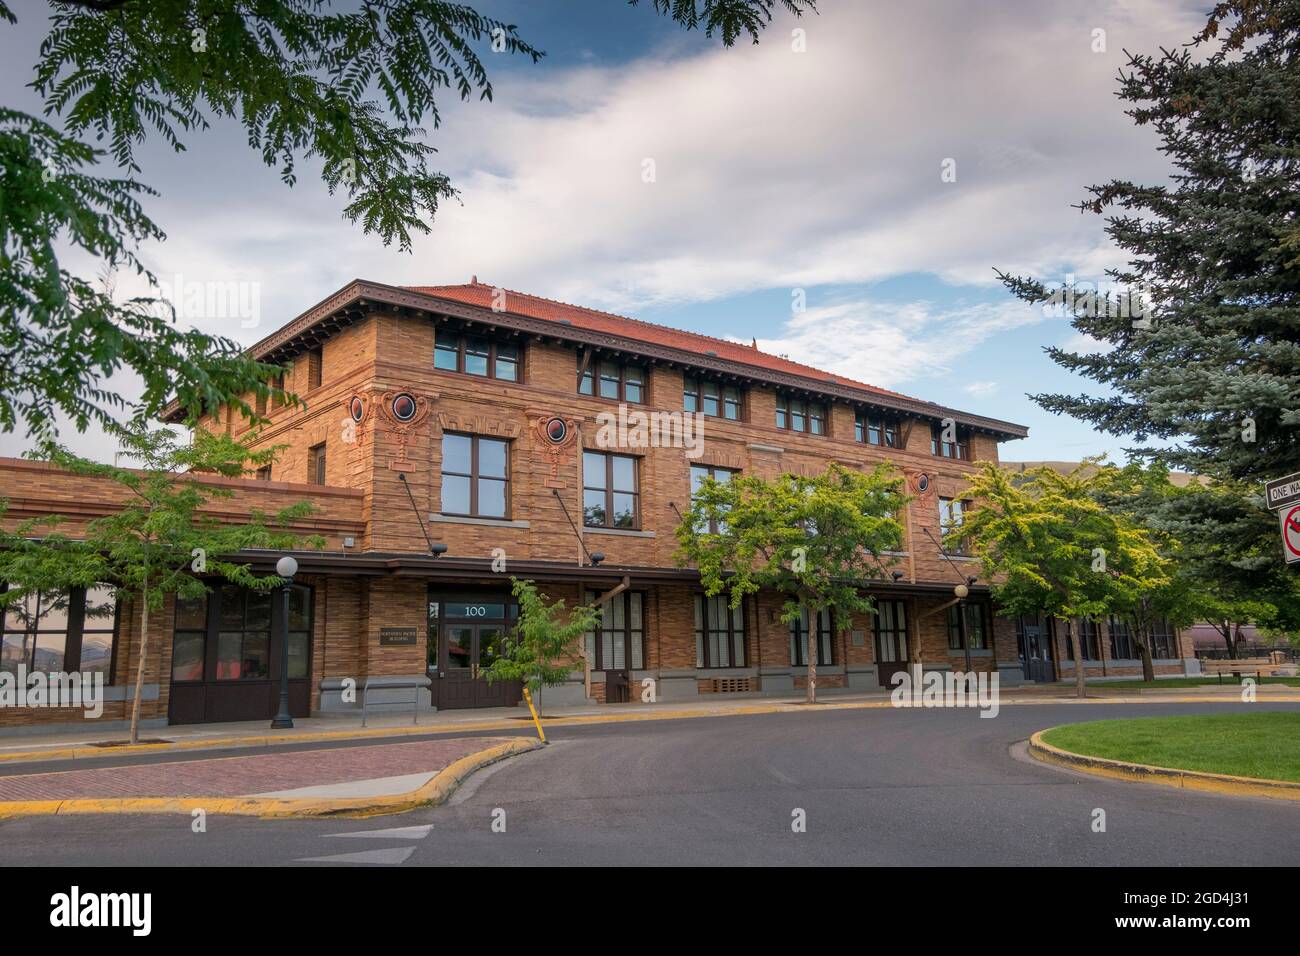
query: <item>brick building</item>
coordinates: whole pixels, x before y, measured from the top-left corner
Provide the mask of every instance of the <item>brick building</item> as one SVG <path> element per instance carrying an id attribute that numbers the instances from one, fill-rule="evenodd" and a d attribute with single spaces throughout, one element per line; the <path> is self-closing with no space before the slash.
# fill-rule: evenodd
<path id="1" fill-rule="evenodd" d="M 966 474 L 976 460 L 997 460 L 999 442 L 1026 436 L 1024 427 L 943 407 L 801 365 L 747 346 L 482 285 L 402 288 L 357 280 L 253 346 L 253 355 L 286 367 L 284 384 L 305 406 L 267 407 L 258 442 L 287 447 L 269 472 L 230 483 L 237 496 L 220 501 L 225 520 L 307 499 L 319 507 L 298 529 L 326 537 L 325 550 L 300 553 L 288 625 L 293 709 L 298 715 L 359 709 L 345 688 L 428 676 L 430 705 L 448 708 L 514 704 L 519 688 L 488 684 L 476 674 L 512 625 L 509 575 L 526 577 L 568 602 L 606 597 L 602 626 L 587 639 L 590 683 L 576 667 L 568 686 L 546 690 L 548 703 L 624 700 L 651 677 L 660 700 L 715 694 L 789 694 L 806 683 L 803 628 L 817 627 L 819 688 L 884 688 L 915 646 L 928 669 L 997 670 L 1004 683 L 1067 676 L 1072 665 L 1049 623 L 996 616 L 986 583 L 975 580 L 966 607 L 968 648 L 962 647 L 952 588 L 980 572 L 977 561 L 941 548 L 942 523 L 960 514 Z M 843 629 L 824 619 L 790 626 L 778 620 L 780 597 L 763 593 L 734 613 L 702 594 L 695 573 L 676 564 L 674 531 L 700 475 L 820 473 L 830 461 L 865 469 L 884 458 L 903 470 L 913 497 L 903 518 L 906 546 L 890 579 L 870 583 L 878 610 Z M 266 599 L 217 584 L 205 602 L 163 608 L 153 620 L 144 717 L 153 724 L 256 718 L 272 714 L 279 672 L 279 619 Z M 123 720 L 139 652 L 137 616 L 94 591 L 69 597 L 50 623 L 25 633 L 6 624 L 4 663 L 37 665 L 42 646 L 66 669 L 97 667 L 109 675 L 110 697 L 102 720 Z M 114 507 L 113 492 L 43 464 L 0 460 L 10 522 L 50 512 L 84 520 Z M 650 446 L 598 443 L 598 414 L 654 414 Z M 0 710 L 0 724 L 60 723 L 74 716 L 65 711 Z M 248 422 L 224 407 L 200 425 L 243 435 Z M 253 565 L 270 571 L 278 554 L 248 554 Z M 1182 667 L 1176 635 L 1163 671 Z M 1113 659 L 1109 673 L 1132 668 L 1132 660 Z M 677 427 L 679 442 L 654 442 Z M 1099 665 L 1113 643 L 1100 639 Z"/>

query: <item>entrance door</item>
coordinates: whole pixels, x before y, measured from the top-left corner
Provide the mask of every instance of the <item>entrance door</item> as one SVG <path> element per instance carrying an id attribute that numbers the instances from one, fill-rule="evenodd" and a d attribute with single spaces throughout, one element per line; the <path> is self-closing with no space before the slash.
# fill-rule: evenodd
<path id="1" fill-rule="evenodd" d="M 497 681 L 490 684 L 481 674 L 504 652 L 505 626 L 500 624 L 465 624 L 448 622 L 443 628 L 444 664 L 441 678 L 435 678 L 437 691 L 436 706 L 446 709 L 513 706 L 520 699 L 522 688 L 520 681 Z"/>
<path id="2" fill-rule="evenodd" d="M 878 679 L 882 687 L 892 687 L 891 679 L 894 674 L 906 670 L 908 659 L 908 645 L 906 605 L 902 600 L 876 600 L 875 633 L 875 644 Z"/>
<path id="3" fill-rule="evenodd" d="M 1050 627 L 1044 617 L 1040 616 L 1036 618 L 1020 618 L 1019 650 L 1022 666 L 1022 672 L 1025 679 L 1044 683 L 1054 681 L 1056 676 L 1052 654 L 1052 644 Z"/>

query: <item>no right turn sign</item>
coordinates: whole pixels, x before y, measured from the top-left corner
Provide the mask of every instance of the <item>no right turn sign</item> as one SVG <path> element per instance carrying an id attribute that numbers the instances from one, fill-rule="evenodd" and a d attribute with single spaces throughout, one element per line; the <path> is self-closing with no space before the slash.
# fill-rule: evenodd
<path id="1" fill-rule="evenodd" d="M 1300 561 L 1300 504 L 1279 511 L 1284 554 L 1288 564 Z"/>

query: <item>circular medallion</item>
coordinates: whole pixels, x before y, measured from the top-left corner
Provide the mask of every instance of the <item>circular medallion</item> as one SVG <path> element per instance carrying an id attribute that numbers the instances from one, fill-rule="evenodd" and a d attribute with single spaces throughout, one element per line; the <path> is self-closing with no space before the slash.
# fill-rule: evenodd
<path id="1" fill-rule="evenodd" d="M 417 408 L 415 398 L 408 393 L 400 393 L 392 399 L 391 410 L 393 417 L 400 422 L 410 422 L 415 416 Z"/>
<path id="2" fill-rule="evenodd" d="M 349 406 L 349 412 L 350 416 L 354 422 L 359 424 L 364 419 L 365 407 L 363 400 L 358 396 L 354 396 L 350 399 Z"/>
<path id="3" fill-rule="evenodd" d="M 558 417 L 552 417 L 545 423 L 545 433 L 548 440 L 552 443 L 557 445 L 563 443 L 568 434 L 568 427 L 564 420 Z"/>
<path id="4" fill-rule="evenodd" d="M 916 487 L 919 493 L 924 493 L 929 490 L 930 481 L 928 474 L 919 474 L 916 479 Z"/>

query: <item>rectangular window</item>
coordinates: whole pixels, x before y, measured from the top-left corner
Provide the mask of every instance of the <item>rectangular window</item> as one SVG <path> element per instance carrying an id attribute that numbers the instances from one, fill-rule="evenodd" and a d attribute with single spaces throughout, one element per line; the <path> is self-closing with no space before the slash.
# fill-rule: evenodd
<path id="1" fill-rule="evenodd" d="M 1159 659 L 1176 659 L 1180 657 L 1177 646 L 1177 632 L 1171 625 L 1168 619 L 1160 619 L 1153 622 L 1151 632 L 1152 656 Z"/>
<path id="2" fill-rule="evenodd" d="M 899 663 L 908 661 L 908 644 L 906 604 L 903 600 L 882 600 L 875 600 L 874 626 L 878 659 L 879 663 Z"/>
<path id="3" fill-rule="evenodd" d="M 172 682 L 202 681 L 204 676 L 208 599 L 205 595 L 197 598 L 177 597 L 175 604 L 175 611 L 172 665 Z"/>
<path id="4" fill-rule="evenodd" d="M 451 515 L 506 519 L 509 515 L 509 441 L 448 432 L 444 433 L 442 445 L 442 474 L 441 513 Z"/>
<path id="5" fill-rule="evenodd" d="M 256 480 L 263 481 L 270 481 L 272 474 L 272 465 L 266 465 L 258 468 L 256 472 Z"/>
<path id="6" fill-rule="evenodd" d="M 323 358 L 321 349 L 317 348 L 308 353 L 306 357 L 307 365 L 307 387 L 310 390 L 318 388 L 322 385 L 322 366 Z"/>
<path id="7" fill-rule="evenodd" d="M 644 631 L 643 594 L 629 591 L 615 596 L 599 607 L 601 615 L 596 628 L 586 634 L 586 651 L 592 670 L 640 670 L 644 668 Z M 599 595 L 587 591 L 584 600 L 593 604 Z"/>
<path id="8" fill-rule="evenodd" d="M 987 622 L 988 612 L 986 606 L 981 602 L 973 602 L 965 604 L 967 634 L 970 650 L 983 650 L 988 648 L 987 637 Z M 954 605 L 948 608 L 948 645 L 950 650 L 964 651 L 961 638 L 961 622 L 959 609 L 960 605 Z"/>
<path id="9" fill-rule="evenodd" d="M 517 345 L 446 329 L 438 329 L 435 338 L 434 368 L 511 382 L 520 381 L 520 349 Z"/>
<path id="10" fill-rule="evenodd" d="M 0 672 L 16 673 L 20 664 L 30 673 L 99 672 L 104 674 L 106 683 L 112 683 L 112 663 L 118 625 L 117 605 L 113 590 L 102 584 L 89 588 L 32 592 L 15 596 L 4 608 L 0 631 Z"/>
<path id="11" fill-rule="evenodd" d="M 707 479 L 712 479 L 719 483 L 729 483 L 733 477 L 740 473 L 735 470 L 711 466 L 691 465 L 690 470 L 691 496 L 693 501 L 701 484 Z M 709 533 L 714 534 L 724 533 L 726 529 L 725 522 L 713 520 L 709 524 Z"/>
<path id="12" fill-rule="evenodd" d="M 1081 646 L 1084 660 L 1100 660 L 1099 629 L 1096 621 L 1089 619 L 1080 619 L 1075 621 L 1074 633 Z M 1067 638 L 1066 643 L 1066 653 L 1067 659 L 1073 661 L 1075 657 L 1073 644 Z M 1060 632 L 1064 633 L 1063 627 Z"/>
<path id="13" fill-rule="evenodd" d="M 960 555 L 964 553 L 962 537 L 962 528 L 964 520 L 964 502 L 960 499 L 939 497 L 938 501 L 941 541 L 943 549 L 946 553 Z"/>
<path id="14" fill-rule="evenodd" d="M 699 412 L 709 416 L 739 421 L 742 415 L 742 393 L 738 387 L 720 384 L 714 381 L 686 378 L 684 382 L 683 407 L 685 411 L 693 413 Z"/>
<path id="15" fill-rule="evenodd" d="M 893 448 L 899 447 L 900 434 L 899 425 L 896 419 L 870 415 L 866 412 L 858 411 L 855 417 L 855 438 L 857 442 Z"/>
<path id="16" fill-rule="evenodd" d="M 959 460 L 969 460 L 970 456 L 969 443 L 969 430 L 952 426 L 952 430 L 947 433 L 947 437 L 956 439 L 952 441 L 945 440 L 945 429 L 942 425 L 934 424 L 931 430 L 931 455 Z"/>
<path id="17" fill-rule="evenodd" d="M 834 646 L 831 613 L 827 610 L 823 610 L 817 615 L 814 642 L 817 657 L 816 666 L 826 666 L 835 664 Z M 789 625 L 791 649 L 791 665 L 796 666 L 807 666 L 807 641 L 809 630 L 809 616 L 806 608 L 802 608 L 799 619 Z"/>
<path id="18" fill-rule="evenodd" d="M 640 404 L 645 402 L 647 374 L 643 367 L 604 359 L 587 359 L 585 355 L 578 379 L 578 394 L 605 398 L 630 403 Z"/>
<path id="19" fill-rule="evenodd" d="M 1114 617 L 1110 617 L 1108 623 L 1110 651 L 1112 659 L 1121 660 L 1130 660 L 1138 658 L 1137 648 L 1132 638 L 1129 621 Z"/>
<path id="20" fill-rule="evenodd" d="M 309 484 L 326 485 L 326 444 L 322 443 L 311 447 L 308 451 L 308 475 L 307 480 Z"/>
<path id="21" fill-rule="evenodd" d="M 265 591 L 253 591 L 231 584 L 225 584 L 217 592 L 219 602 L 219 628 L 217 636 L 217 655 L 215 679 L 221 681 L 269 679 L 270 642 L 272 607 L 272 593 Z"/>
<path id="22" fill-rule="evenodd" d="M 601 452 L 583 451 L 583 508 L 584 526 L 635 530 L 639 527 L 639 505 L 638 462 L 635 457 Z"/>
<path id="23" fill-rule="evenodd" d="M 776 426 L 783 429 L 817 435 L 826 435 L 826 406 L 820 403 L 810 402 L 778 394 L 776 409 Z"/>
<path id="24" fill-rule="evenodd" d="M 273 391 L 271 398 L 270 406 L 272 410 L 276 410 L 286 404 L 282 396 L 273 393 L 282 393 L 285 386 L 285 376 L 282 371 L 272 379 L 270 384 Z"/>
<path id="25" fill-rule="evenodd" d="M 743 604 L 735 608 L 730 608 L 730 598 L 725 595 L 709 596 L 697 593 L 694 603 L 694 625 L 697 655 L 697 668 L 745 667 L 746 663 L 745 638 Z"/>

